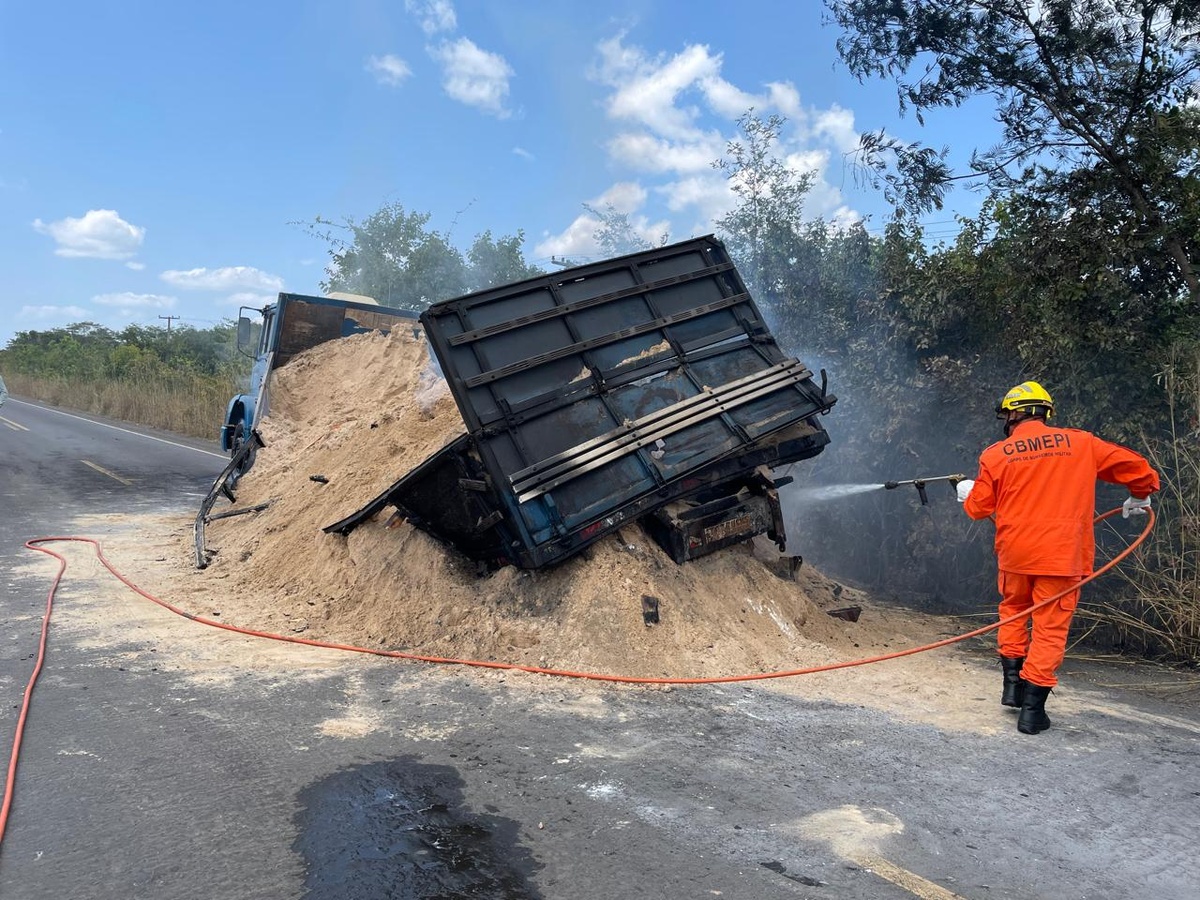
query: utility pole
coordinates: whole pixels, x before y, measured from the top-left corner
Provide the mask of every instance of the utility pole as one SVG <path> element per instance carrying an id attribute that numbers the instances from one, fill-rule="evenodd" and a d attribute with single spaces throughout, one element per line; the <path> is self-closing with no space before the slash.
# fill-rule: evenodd
<path id="1" fill-rule="evenodd" d="M 159 315 L 158 318 L 167 320 L 167 331 L 169 335 L 171 331 L 171 322 L 175 319 L 182 318 L 178 316 L 167 315 L 167 316 Z"/>

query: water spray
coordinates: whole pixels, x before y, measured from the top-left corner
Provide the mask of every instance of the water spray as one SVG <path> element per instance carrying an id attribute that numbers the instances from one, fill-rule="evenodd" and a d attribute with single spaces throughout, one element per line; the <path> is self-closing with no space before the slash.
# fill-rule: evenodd
<path id="1" fill-rule="evenodd" d="M 955 488 L 957 484 L 968 477 L 964 474 L 945 475 L 898 481 L 889 481 L 884 483 L 883 487 L 888 490 L 892 490 L 904 485 L 911 485 L 916 488 L 922 505 L 928 505 L 928 499 L 925 488 L 927 484 L 934 482 L 945 481 Z"/>

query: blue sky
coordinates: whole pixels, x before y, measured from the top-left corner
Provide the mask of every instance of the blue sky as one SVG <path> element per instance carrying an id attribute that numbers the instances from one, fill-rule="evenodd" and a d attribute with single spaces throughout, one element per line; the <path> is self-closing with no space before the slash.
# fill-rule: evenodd
<path id="1" fill-rule="evenodd" d="M 869 228 L 882 229 L 888 208 L 845 161 L 860 131 L 884 127 L 900 138 L 950 146 L 960 160 L 994 128 L 983 107 L 930 117 L 925 128 L 898 116 L 892 83 L 859 84 L 836 58 L 837 33 L 818 2 L 650 2 L 371 0 L 267 2 L 0 2 L 0 263 L 7 283 L 0 295 L 0 347 L 20 330 L 52 328 L 87 319 L 105 325 L 185 323 L 203 328 L 235 315 L 240 305 L 260 306 L 281 290 L 319 294 L 329 249 L 302 226 L 318 217 L 361 219 L 390 201 L 432 216 L 430 224 L 463 249 L 484 229 L 498 237 L 525 231 L 527 259 L 550 270 L 552 257 L 595 257 L 595 227 L 582 206 L 614 204 L 653 241 L 666 231 L 674 241 L 709 232 L 731 202 L 724 176 L 712 168 L 746 109 L 784 116 L 788 163 L 818 175 L 806 209 L 831 221 L 869 217 Z M 932 222 L 951 234 L 953 212 L 974 213 L 979 198 L 959 189 Z"/>

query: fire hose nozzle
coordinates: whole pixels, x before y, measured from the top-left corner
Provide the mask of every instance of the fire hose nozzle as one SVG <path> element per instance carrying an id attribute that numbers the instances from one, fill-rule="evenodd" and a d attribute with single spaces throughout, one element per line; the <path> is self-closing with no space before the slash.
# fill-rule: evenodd
<path id="1" fill-rule="evenodd" d="M 899 481 L 889 481 L 884 483 L 884 488 L 889 490 L 894 489 L 902 485 L 911 485 L 915 487 L 920 497 L 922 505 L 928 505 L 928 500 L 925 489 L 927 484 L 932 482 L 943 481 L 949 482 L 952 486 L 956 486 L 961 481 L 965 480 L 967 476 L 963 474 L 954 474 Z"/>

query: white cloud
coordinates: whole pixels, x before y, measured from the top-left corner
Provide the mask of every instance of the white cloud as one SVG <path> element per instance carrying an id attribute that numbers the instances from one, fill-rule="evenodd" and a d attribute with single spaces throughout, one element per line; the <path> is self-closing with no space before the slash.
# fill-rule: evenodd
<path id="1" fill-rule="evenodd" d="M 517 146 L 512 149 L 513 154 L 529 161 L 535 160 L 534 154 L 521 147 Z"/>
<path id="2" fill-rule="evenodd" d="M 811 187 L 804 199 L 804 216 L 846 226 L 862 218 L 843 198 L 839 160 L 858 145 L 853 112 L 836 104 L 822 110 L 803 104 L 799 89 L 784 80 L 745 87 L 723 78 L 723 56 L 704 45 L 688 45 L 674 53 L 653 53 L 628 42 L 624 32 L 598 44 L 589 76 L 607 90 L 601 104 L 613 129 L 603 140 L 613 184 L 589 204 L 601 212 L 610 202 L 614 210 L 625 214 L 636 232 L 654 245 L 669 230 L 673 239 L 712 232 L 720 219 L 738 205 L 726 171 L 712 165 L 728 155 L 729 142 L 745 142 L 736 121 L 749 111 L 764 121 L 776 113 L 785 120 L 773 149 L 779 161 L 801 175 L 812 175 Z M 602 223 L 585 211 L 557 233 L 547 230 L 533 249 L 535 256 L 585 260 L 601 253 L 595 236 Z"/>
<path id="3" fill-rule="evenodd" d="M 801 123 L 806 116 L 802 106 L 799 91 L 790 83 L 773 82 L 768 84 L 769 98 L 769 106 L 774 108 L 782 115 L 795 123 Z"/>
<path id="4" fill-rule="evenodd" d="M 647 189 L 635 182 L 617 182 L 595 199 L 586 202 L 594 209 L 604 213 L 610 205 L 614 211 L 626 215 L 632 231 L 652 245 L 658 244 L 663 234 L 670 232 L 670 223 L 665 220 L 651 223 L 645 215 L 635 215 L 648 199 Z M 601 249 L 595 234 L 604 226 L 598 218 L 586 211 L 577 217 L 564 231 L 557 235 L 545 234 L 542 241 L 534 248 L 535 256 L 579 259 L 600 255 Z"/>
<path id="5" fill-rule="evenodd" d="M 855 152 L 859 145 L 859 134 L 855 128 L 853 112 L 835 105 L 833 107 L 816 115 L 813 121 L 813 130 L 816 135 L 828 138 L 833 145 L 843 153 Z"/>
<path id="6" fill-rule="evenodd" d="M 45 223 L 39 218 L 33 222 L 34 229 L 53 238 L 58 245 L 54 253 L 58 256 L 122 260 L 134 257 L 143 242 L 146 228 L 133 225 L 123 220 L 115 210 L 90 210 L 81 218 L 66 218 L 50 223 Z"/>
<path id="7" fill-rule="evenodd" d="M 828 150 L 823 148 L 810 148 L 805 150 L 789 153 L 782 161 L 792 171 L 800 175 L 807 173 L 823 171 L 827 168 L 830 154 Z"/>
<path id="8" fill-rule="evenodd" d="M 92 296 L 91 301 L 96 304 L 118 308 L 123 310 L 142 309 L 173 309 L 177 303 L 177 299 L 173 296 L 152 294 L 142 294 L 130 292 L 121 292 Z"/>
<path id="9" fill-rule="evenodd" d="M 617 182 L 589 204 L 598 209 L 603 209 L 611 205 L 616 212 L 627 215 L 636 211 L 645 203 L 647 196 L 647 190 L 636 182 Z"/>
<path id="10" fill-rule="evenodd" d="M 88 319 L 91 314 L 90 311 L 77 306 L 70 306 L 42 305 L 36 306 L 26 305 L 21 307 L 18 316 L 23 319 L 70 321 L 79 321 Z"/>
<path id="11" fill-rule="evenodd" d="M 431 50 L 431 55 L 443 65 L 443 86 L 449 96 L 458 101 L 500 118 L 507 118 L 512 114 L 506 107 L 506 100 L 509 93 L 509 80 L 515 73 L 502 56 L 483 50 L 465 37 L 452 42 L 446 42 Z"/>
<path id="12" fill-rule="evenodd" d="M 447 0 L 405 0 L 405 8 L 408 13 L 416 17 L 422 29 L 426 34 L 431 36 L 439 32 L 449 32 L 454 30 L 457 25 L 456 14 L 452 3 Z"/>
<path id="13" fill-rule="evenodd" d="M 577 217 L 564 231 L 557 235 L 546 234 L 543 240 L 534 247 L 535 257 L 567 257 L 572 258 L 597 256 L 601 250 L 595 235 L 601 224 L 599 220 L 589 214 L 584 214 Z"/>
<path id="14" fill-rule="evenodd" d="M 686 173 L 709 171 L 713 162 L 725 152 L 725 140 L 715 133 L 702 136 L 695 140 L 675 142 L 643 132 L 639 133 L 624 132 L 617 135 L 608 142 L 607 148 L 610 155 L 614 160 L 632 169 L 647 172 L 665 172 Z"/>
<path id="15" fill-rule="evenodd" d="M 825 219 L 835 226 L 841 229 L 849 229 L 864 221 L 864 215 L 843 203 L 825 214 Z"/>
<path id="16" fill-rule="evenodd" d="M 857 216 L 846 205 L 838 186 L 842 173 L 829 173 L 835 161 L 858 146 L 852 111 L 836 105 L 822 110 L 804 106 L 796 86 L 784 81 L 770 82 L 748 91 L 722 77 L 723 56 L 704 45 L 688 45 L 675 54 L 652 54 L 627 42 L 623 32 L 596 45 L 597 59 L 589 75 L 610 90 L 603 107 L 619 128 L 604 144 L 616 178 L 636 172 L 651 190 L 652 203 L 664 206 L 673 216 L 693 221 L 693 234 L 714 230 L 715 222 L 737 205 L 725 171 L 713 168 L 713 162 L 726 156 L 729 141 L 744 141 L 735 124 L 748 110 L 763 119 L 778 113 L 786 120 L 774 149 L 781 161 L 800 174 L 815 173 L 811 189 L 805 201 L 805 214 L 849 221 Z M 588 225 L 577 218 L 565 231 L 542 244 L 562 253 Z"/>
<path id="17" fill-rule="evenodd" d="M 284 284 L 283 279 L 252 267 L 242 266 L 215 268 L 196 268 L 189 270 L 170 270 L 161 272 L 160 279 L 180 289 L 225 292 L 243 289 L 254 291 L 275 292 L 282 291 Z"/>
<path id="18" fill-rule="evenodd" d="M 706 230 L 712 231 L 715 222 L 731 210 L 735 204 L 735 199 L 723 176 L 696 176 L 680 179 L 657 187 L 657 193 L 664 197 L 667 208 L 673 212 L 682 212 L 691 209 L 696 210 L 703 220 L 709 223 Z"/>
<path id="19" fill-rule="evenodd" d="M 660 134 L 674 138 L 694 137 L 697 133 L 695 122 L 701 111 L 693 105 L 679 106 L 679 97 L 699 82 L 717 77 L 721 64 L 721 55 L 710 55 L 707 46 L 693 45 L 672 57 L 649 58 L 639 50 L 624 47 L 619 36 L 600 44 L 601 65 L 596 71 L 596 78 L 615 90 L 606 103 L 610 117 L 639 123 Z"/>
<path id="20" fill-rule="evenodd" d="M 719 77 L 711 76 L 700 80 L 700 87 L 711 109 L 716 113 L 727 118 L 735 120 L 750 108 L 762 108 L 767 105 L 769 99 L 745 92 Z"/>
<path id="21" fill-rule="evenodd" d="M 145 264 L 137 261 L 129 261 L 125 263 L 125 267 L 134 271 L 141 271 L 146 268 Z"/>
<path id="22" fill-rule="evenodd" d="M 378 83 L 389 86 L 398 86 L 413 73 L 405 61 L 394 55 L 389 54 L 382 56 L 370 56 L 365 67 L 375 78 Z"/>

